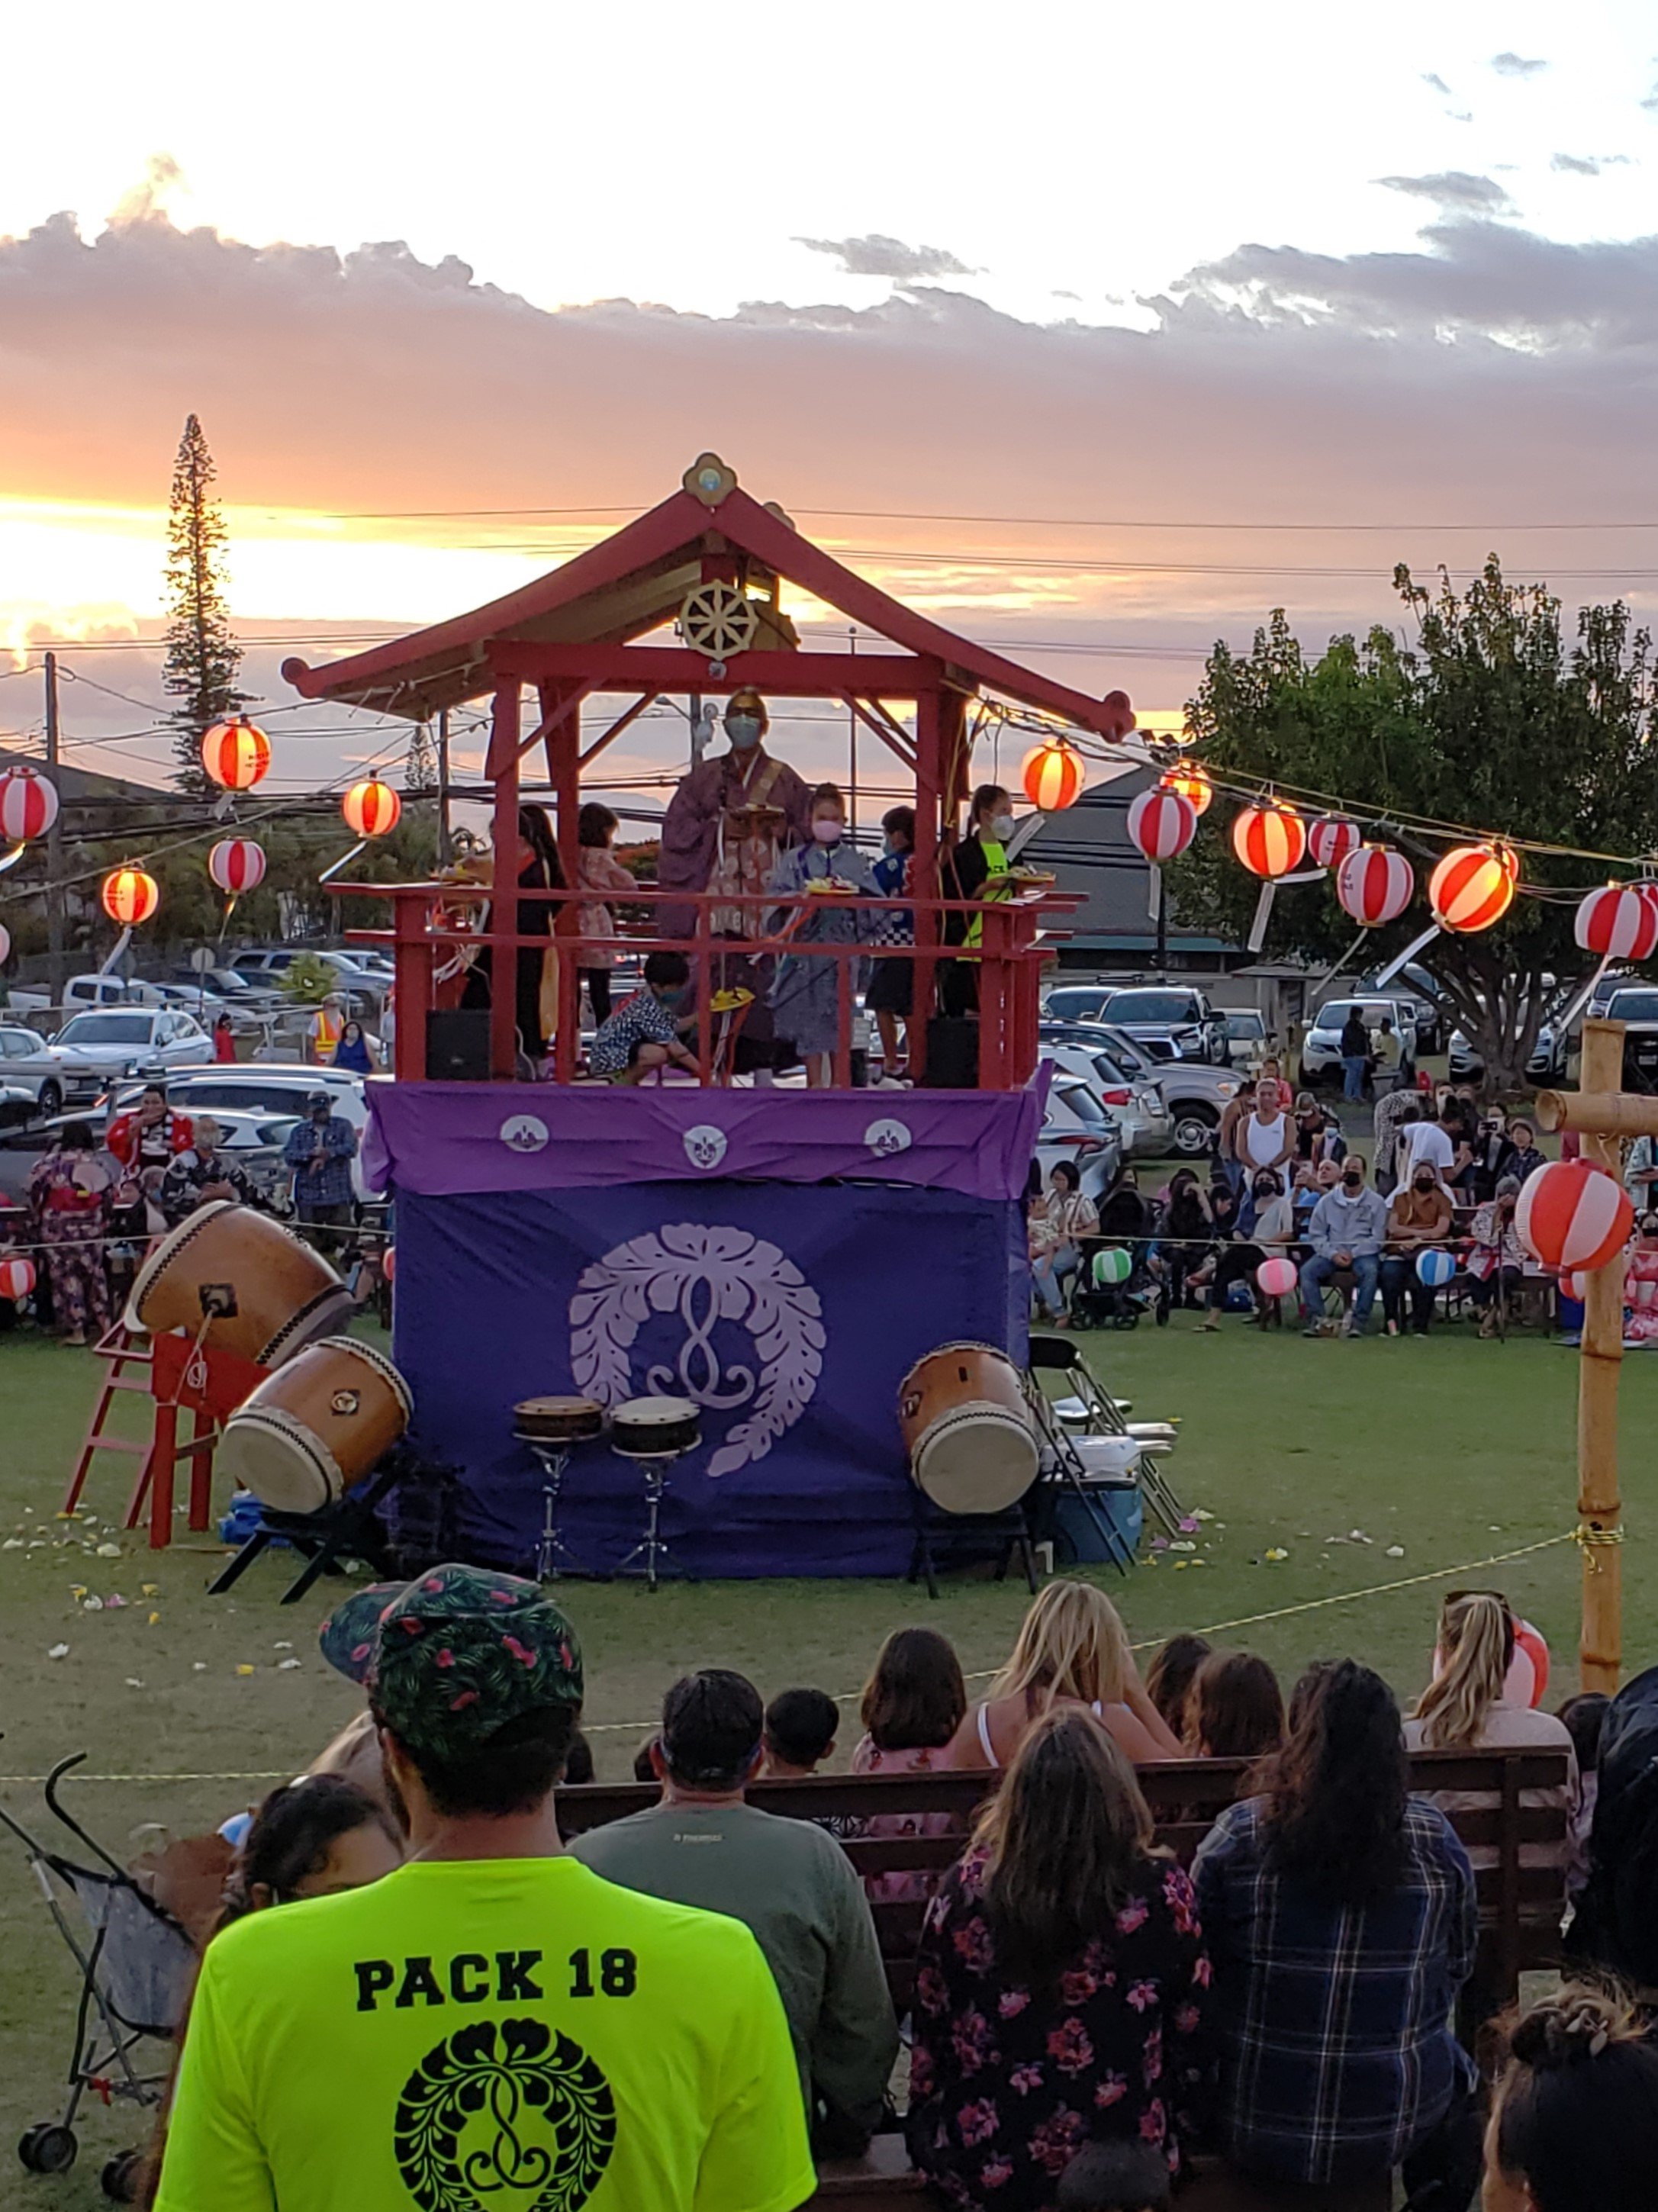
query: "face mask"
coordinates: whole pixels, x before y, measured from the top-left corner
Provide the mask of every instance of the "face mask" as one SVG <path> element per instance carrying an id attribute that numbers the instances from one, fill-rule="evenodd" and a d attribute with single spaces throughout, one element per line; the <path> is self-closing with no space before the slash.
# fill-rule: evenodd
<path id="1" fill-rule="evenodd" d="M 844 835 L 844 827 L 839 821 L 820 817 L 811 823 L 811 831 L 814 838 L 819 844 L 830 845 L 839 842 Z"/>
<path id="2" fill-rule="evenodd" d="M 1431 1191 L 1434 1187 L 1433 1179 L 1430 1177 L 1417 1178 L 1413 1185 L 1414 1189 L 1419 1194 L 1424 1194 Z"/>
<path id="3" fill-rule="evenodd" d="M 989 825 L 991 834 L 995 842 L 1004 843 L 1013 836 L 1017 825 L 1013 816 L 1004 813 L 993 817 Z"/>
<path id="4" fill-rule="evenodd" d="M 734 749 L 746 750 L 758 744 L 761 734 L 761 725 L 756 718 L 748 715 L 738 715 L 726 718 L 725 727 L 729 739 Z"/>
<path id="5" fill-rule="evenodd" d="M 1357 1192 L 1361 1188 L 1361 1178 L 1355 1176 L 1345 1176 L 1342 1179 L 1343 1188 L 1350 1193 Z"/>

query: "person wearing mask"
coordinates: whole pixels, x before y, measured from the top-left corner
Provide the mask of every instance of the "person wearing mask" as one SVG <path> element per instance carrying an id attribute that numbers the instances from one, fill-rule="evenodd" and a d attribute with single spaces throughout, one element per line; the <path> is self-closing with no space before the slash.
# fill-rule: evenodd
<path id="1" fill-rule="evenodd" d="M 1181 1747 L 1141 1685 L 1121 1617 L 1104 1593 L 1092 1585 L 1061 1577 L 1046 1585 L 1029 1607 L 1008 1662 L 989 1685 L 986 1698 L 963 1718 L 951 1747 L 951 1765 L 973 1771 L 1005 1767 L 1030 1729 L 1048 1711 L 1066 1705 L 1085 1707 L 1101 1719 L 1131 1762 L 1182 1758 Z"/>
<path id="2" fill-rule="evenodd" d="M 997 883 L 1005 877 L 1008 866 L 1007 846 L 1017 829 L 1009 792 L 999 784 L 976 787 L 970 799 L 967 832 L 946 855 L 941 875 L 944 897 L 954 900 L 981 900 L 998 896 Z M 949 961 L 940 970 L 940 993 L 945 1013 L 963 1017 L 977 1007 L 977 958 L 963 957 Z M 982 915 L 952 912 L 944 917 L 942 933 L 944 945 L 960 946 L 963 956 L 975 956 L 983 942 Z"/>
<path id="3" fill-rule="evenodd" d="M 1336 2189 L 1381 2184 L 1400 2165 L 1413 2202 L 1466 2208 L 1480 2170 L 1477 2075 L 1449 2025 L 1453 2003 L 1473 1963 L 1479 1928 L 1473 1872 L 1449 1821 L 1434 1804 L 1412 1796 L 1397 1704 L 1388 1686 L 1368 1667 L 1324 1662 L 1302 1677 L 1291 1702 L 1286 1740 L 1251 1796 L 1224 1811 L 1199 1848 L 1193 1867 L 1199 1918 L 1212 1957 L 1221 2059 L 1218 2138 L 1230 2161 L 1265 2191 L 1287 2185 Z"/>
<path id="4" fill-rule="evenodd" d="M 616 934 L 616 921 L 604 895 L 628 896 L 637 890 L 635 878 L 612 854 L 610 848 L 619 826 L 618 817 L 606 806 L 591 801 L 581 805 L 578 813 L 579 878 L 581 890 L 600 895 L 582 902 L 578 910 L 580 982 L 586 986 L 596 1030 L 608 1018 L 610 1010 L 610 976 L 617 958 L 616 949 L 600 941 Z"/>
<path id="5" fill-rule="evenodd" d="M 1485 1205 L 1494 1197 L 1497 1182 L 1512 1172 L 1515 1148 L 1508 1132 L 1507 1116 L 1500 1106 L 1491 1108 L 1479 1118 L 1472 1139 L 1473 1173 L 1468 1188 L 1473 1203 Z"/>
<path id="6" fill-rule="evenodd" d="M 1658 2167 L 1658 2047 L 1652 2039 L 1650 2021 L 1614 1990 L 1570 1986 L 1526 2012 L 1507 2032 L 1507 2063 L 1497 2082 L 1486 2137 L 1483 2212 L 1649 2212 Z"/>
<path id="7" fill-rule="evenodd" d="M 344 1025 L 348 1004 L 344 993 L 330 991 L 307 1024 L 305 1058 L 310 1065 L 331 1066 Z"/>
<path id="8" fill-rule="evenodd" d="M 1488 1340 L 1497 1333 L 1502 1316 L 1497 1301 L 1506 1306 L 1519 1292 L 1527 1257 L 1514 1222 L 1521 1183 L 1518 1176 L 1511 1172 L 1499 1180 L 1491 1202 L 1476 1210 L 1471 1226 L 1472 1242 L 1466 1262 L 1472 1280 L 1474 1300 L 1480 1311 L 1479 1335 Z"/>
<path id="9" fill-rule="evenodd" d="M 1455 1227 L 1455 1212 L 1449 1198 L 1438 1182 L 1430 1165 L 1424 1163 L 1415 1167 L 1409 1182 L 1395 1192 L 1388 1211 L 1385 1249 L 1380 1276 L 1387 1334 L 1396 1338 L 1401 1331 L 1408 1297 L 1412 1334 L 1427 1335 L 1436 1297 L 1433 1287 L 1420 1281 L 1416 1263 L 1424 1250 L 1445 1244 Z"/>
<path id="10" fill-rule="evenodd" d="M 648 1073 L 671 1064 L 693 1073 L 700 1073 L 698 1061 L 683 1040 L 683 1033 L 696 1019 L 678 1011 L 689 981 L 689 964 L 684 954 L 658 951 L 646 956 L 641 986 L 608 1017 L 588 1048 L 588 1068 L 592 1076 L 617 1084 L 637 1085 Z"/>
<path id="11" fill-rule="evenodd" d="M 1064 1326 L 1066 1304 L 1066 1284 L 1082 1267 L 1081 1240 L 1100 1234 L 1099 1218 L 1091 1202 L 1081 1194 L 1079 1172 L 1073 1162 L 1056 1161 L 1049 1174 L 1050 1194 L 1043 1211 L 1031 1218 L 1030 1251 L 1033 1288 L 1042 1314 L 1053 1326 Z"/>
<path id="12" fill-rule="evenodd" d="M 869 864 L 847 837 L 845 801 L 838 787 L 826 781 L 811 793 L 807 842 L 780 857 L 768 888 L 789 897 L 817 890 L 804 907 L 781 910 L 772 919 L 790 945 L 858 944 L 868 936 L 877 918 L 845 894 L 845 889 L 873 896 L 875 886 Z M 775 1036 L 791 1045 L 805 1063 L 808 1087 L 828 1088 L 834 1083 L 834 1057 L 840 1037 L 841 963 L 834 958 L 817 957 L 790 949 L 779 957 L 769 994 Z M 853 960 L 845 994 L 849 1006 L 859 990 L 860 963 Z"/>
<path id="13" fill-rule="evenodd" d="M 1185 1741 L 1194 1757 L 1255 1759 L 1278 1752 L 1282 1747 L 1285 1718 L 1282 1692 L 1273 1670 L 1266 1660 L 1245 1651 L 1215 1652 L 1205 1660 L 1194 1680 L 1187 1711 Z"/>
<path id="14" fill-rule="evenodd" d="M 1310 1093 L 1303 1092 L 1296 1099 L 1294 1161 L 1318 1165 L 1329 1159 L 1339 1164 L 1347 1152 L 1346 1140 L 1335 1117 L 1327 1113 Z"/>
<path id="15" fill-rule="evenodd" d="M 1159 1302 L 1162 1311 L 1179 1309 L 1196 1300 L 1187 1290 L 1188 1278 L 1194 1275 L 1210 1256 L 1214 1224 L 1194 1170 L 1181 1167 L 1172 1176 L 1154 1229 L 1160 1245 L 1154 1263 L 1159 1276 Z"/>
<path id="16" fill-rule="evenodd" d="M 1242 1203 L 1241 1194 L 1242 1186 L 1235 1186 L 1222 1159 L 1217 1158 L 1211 1163 L 1209 1186 L 1206 1197 L 1217 1243 L 1223 1245 L 1233 1240 L 1238 1232 Z"/>
<path id="17" fill-rule="evenodd" d="M 1400 1182 L 1409 1184 L 1418 1163 L 1430 1166 L 1448 1195 L 1452 1195 L 1455 1174 L 1468 1164 L 1466 1158 L 1460 1158 L 1457 1135 L 1460 1127 L 1455 1102 L 1448 1097 L 1431 1115 L 1406 1121 L 1400 1131 L 1396 1170 Z"/>
<path id="18" fill-rule="evenodd" d="M 874 960 L 865 998 L 865 1010 L 875 1017 L 881 1043 L 884 1079 L 895 1080 L 907 1066 L 913 1006 L 914 962 L 905 957 L 884 957 Z M 884 898 L 898 898 L 909 890 L 914 846 L 915 815 L 913 806 L 899 805 L 882 816 L 883 853 L 871 870 L 877 892 Z M 874 927 L 873 941 L 884 945 L 914 946 L 914 926 L 913 909 L 884 910 Z M 903 1057 L 900 1054 L 899 1018 L 905 1023 Z"/>
<path id="19" fill-rule="evenodd" d="M 1369 1030 L 1357 1004 L 1350 1007 L 1340 1032 L 1339 1047 L 1344 1072 L 1344 1098 L 1347 1103 L 1362 1103 L 1369 1069 L 1371 1047 Z"/>
<path id="20" fill-rule="evenodd" d="M 1344 1332 L 1350 1339 L 1364 1335 L 1378 1285 L 1381 1258 L 1387 1228 L 1388 1209 L 1379 1195 L 1365 1188 L 1365 1167 L 1361 1156 L 1351 1153 L 1341 1166 L 1339 1188 L 1325 1193 L 1314 1209 L 1308 1231 L 1313 1252 L 1300 1270 L 1301 1309 L 1309 1335 L 1327 1333 L 1321 1316 L 1323 1286 L 1336 1271 L 1351 1269 L 1356 1283 L 1352 1308 Z"/>
<path id="21" fill-rule="evenodd" d="M 1513 1154 L 1503 1172 L 1515 1177 L 1522 1187 L 1528 1177 L 1548 1163 L 1538 1147 L 1533 1125 L 1522 1118 L 1515 1118 L 1509 1126 L 1509 1134 L 1513 1148 Z"/>
<path id="22" fill-rule="evenodd" d="M 1211 1334 L 1220 1327 L 1216 1315 L 1224 1310 L 1226 1293 L 1235 1281 L 1253 1283 L 1257 1269 L 1266 1258 L 1290 1256 L 1298 1237 L 1294 1206 L 1277 1171 L 1270 1169 L 1259 1171 L 1239 1215 L 1237 1239 L 1221 1247 L 1206 1293 L 1206 1316 L 1201 1328 Z"/>
<path id="23" fill-rule="evenodd" d="M 330 1092 L 320 1089 L 307 1097 L 307 1119 L 295 1123 L 284 1145 L 283 1160 L 293 1174 L 293 1200 L 296 1218 L 301 1225 L 325 1231 L 348 1229 L 355 1218 L 351 1164 L 357 1153 L 357 1133 L 347 1121 L 333 1113 Z M 324 1237 L 325 1254 L 330 1239 Z"/>
<path id="24" fill-rule="evenodd" d="M 667 1693 L 652 1761 L 664 1791 L 659 1806 L 585 1832 L 569 1848 L 584 1866 L 629 1890 L 739 1920 L 752 1931 L 772 1970 L 792 2033 L 802 2090 L 821 2155 L 854 2155 L 865 2146 L 880 2117 L 899 2040 L 872 1917 L 860 1881 L 840 1844 L 815 1824 L 761 1812 L 744 1801 L 763 1762 L 763 1712 L 758 1693 L 744 1676 L 723 1669 L 706 1669 L 677 1681 Z M 759 2211 L 768 2201 L 752 2194 L 740 2200 Z"/>
<path id="25" fill-rule="evenodd" d="M 334 1053 L 332 1064 L 336 1068 L 365 1077 L 377 1071 L 379 1061 L 374 1046 L 360 1022 L 352 1018 L 344 1024 Z"/>
<path id="26" fill-rule="evenodd" d="M 926 1917 L 917 1954 L 908 2134 L 914 2163 L 959 2212 L 1048 2212 L 1056 2179 L 1094 2134 L 1160 2149 L 1168 2172 L 1178 2175 L 1197 2124 L 1205 2069 L 1204 2021 L 1210 2002 L 1210 1968 L 1187 1874 L 1153 1847 L 1153 1822 L 1130 1764 L 1101 1723 L 1075 1706 L 1049 1712 L 1029 1731 L 963 1857 L 946 1876 Z"/>
<path id="27" fill-rule="evenodd" d="M 31 1170 L 26 1189 L 33 1235 L 39 1246 L 50 1292 L 52 1320 L 64 1341 L 75 1346 L 100 1341 L 112 1322 L 112 1300 L 104 1247 L 114 1187 L 106 1166 L 95 1157 L 93 1133 L 86 1123 L 70 1121 Z"/>
<path id="28" fill-rule="evenodd" d="M 651 2207 L 651 2212 L 788 2212 L 815 2189 L 788 2032 L 772 1975 L 750 1932 L 733 1917 L 683 1910 L 600 1879 L 563 1849 L 553 1795 L 576 1729 L 583 1688 L 580 1656 L 571 1624 L 536 1584 L 452 1563 L 429 1570 L 392 1597 L 368 1592 L 357 1634 L 371 1643 L 368 1686 L 389 1780 L 407 1818 L 409 1858 L 368 1886 L 251 1915 L 208 1945 L 184 2045 L 155 2212 L 314 2212 L 506 2202 Z"/>
<path id="29" fill-rule="evenodd" d="M 212 1032 L 213 1055 L 216 1064 L 234 1064 L 238 1058 L 231 1015 L 227 1012 L 222 1012 L 216 1019 Z"/>
<path id="30" fill-rule="evenodd" d="M 519 807 L 514 867 L 519 896 L 508 905 L 504 895 L 491 899 L 489 926 L 507 926 L 509 913 L 515 934 L 537 941 L 516 949 L 513 957 L 514 1018 L 519 1050 L 537 1070 L 557 1023 L 559 953 L 553 939 L 558 906 L 533 894 L 565 889 L 565 877 L 547 811 L 537 805 Z M 486 944 L 478 949 L 466 976 L 461 1005 L 473 1009 L 490 1006 L 493 990 L 493 948 Z M 494 919 L 498 908 L 504 909 L 499 924 Z"/>
<path id="31" fill-rule="evenodd" d="M 213 1115 L 203 1114 L 195 1119 L 193 1147 L 173 1157 L 164 1175 L 160 1191 L 160 1206 L 169 1226 L 175 1225 L 202 1205 L 216 1200 L 226 1200 L 246 1205 L 253 1203 L 254 1194 L 246 1172 L 222 1146 L 223 1132 Z"/>

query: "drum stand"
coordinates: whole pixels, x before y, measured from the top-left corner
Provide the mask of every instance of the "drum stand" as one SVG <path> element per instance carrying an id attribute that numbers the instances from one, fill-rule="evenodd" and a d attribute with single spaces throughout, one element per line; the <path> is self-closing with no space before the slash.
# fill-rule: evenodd
<path id="1" fill-rule="evenodd" d="M 642 1571 L 647 1591 L 654 1595 L 663 1575 L 676 1575 L 689 1581 L 689 1574 L 671 1558 L 669 1545 L 659 1534 L 660 1512 L 671 1467 L 694 1445 L 680 1450 L 657 1454 L 627 1452 L 617 1455 L 634 1461 L 643 1471 L 647 1510 L 645 1537 L 620 1561 L 614 1573 L 620 1578 L 635 1571 L 635 1561 L 642 1561 Z"/>
<path id="2" fill-rule="evenodd" d="M 527 1444 L 542 1467 L 545 1479 L 544 1488 L 544 1523 L 536 1553 L 535 1573 L 537 1581 L 556 1581 L 565 1572 L 593 1578 L 597 1571 L 562 1539 L 561 1530 L 561 1503 L 563 1481 L 571 1455 L 572 1444 L 521 1435 L 519 1439 Z"/>

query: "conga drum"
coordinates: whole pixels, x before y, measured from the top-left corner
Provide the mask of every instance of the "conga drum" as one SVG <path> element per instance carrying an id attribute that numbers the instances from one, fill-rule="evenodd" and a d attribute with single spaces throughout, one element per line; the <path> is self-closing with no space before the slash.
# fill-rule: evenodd
<path id="1" fill-rule="evenodd" d="M 1022 1499 L 1039 1474 L 1039 1443 L 1017 1369 L 1006 1354 L 993 1346 L 962 1342 L 940 1347 L 917 1363 L 901 1385 L 898 1418 L 913 1480 L 926 1496 L 942 1510 L 956 1514 L 996 1514 Z"/>
<path id="2" fill-rule="evenodd" d="M 380 1353 L 352 1338 L 330 1337 L 306 1346 L 264 1381 L 229 1419 L 218 1447 L 218 1462 L 236 1483 L 273 1509 L 290 1513 L 313 1513 L 334 1502 L 372 1470 L 385 1452 L 402 1437 L 412 1413 L 411 1395 L 396 1366 Z"/>
<path id="3" fill-rule="evenodd" d="M 162 1240 L 145 1261 L 132 1286 L 125 1317 L 126 1327 L 155 1334 L 180 1329 L 205 1345 L 267 1367 L 279 1366 L 310 1341 L 344 1325 L 353 1310 L 350 1293 L 324 1258 L 271 1217 L 227 1200 L 203 1205 Z"/>

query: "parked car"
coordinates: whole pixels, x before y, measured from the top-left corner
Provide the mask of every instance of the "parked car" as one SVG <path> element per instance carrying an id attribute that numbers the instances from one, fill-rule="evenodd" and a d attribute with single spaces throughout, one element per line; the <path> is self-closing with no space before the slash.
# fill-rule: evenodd
<path id="1" fill-rule="evenodd" d="M 110 1085 L 151 1068 L 167 1069 L 212 1061 L 212 1040 L 191 1014 L 171 1009 L 128 1006 L 76 1014 L 47 1046 L 58 1066 L 64 1102 L 94 1097 Z"/>
<path id="2" fill-rule="evenodd" d="M 61 1111 L 68 1094 L 62 1065 L 51 1042 L 38 1032 L 21 1025 L 0 1025 L 0 1083 L 9 1091 L 27 1092 L 33 1108 L 41 1115 L 51 1116 Z"/>
<path id="3" fill-rule="evenodd" d="M 1078 1042 L 1094 1044 L 1109 1052 L 1136 1080 L 1155 1079 L 1170 1115 L 1172 1151 L 1183 1160 L 1202 1158 L 1212 1152 L 1223 1112 L 1241 1087 L 1242 1076 L 1224 1069 L 1183 1059 L 1169 1062 L 1157 1062 L 1126 1032 L 1112 1024 L 1044 1022 L 1040 1028 L 1042 1040 Z"/>
<path id="4" fill-rule="evenodd" d="M 358 960 L 354 951 L 303 945 L 273 948 L 247 948 L 235 952 L 230 963 L 234 971 L 252 982 L 279 987 L 287 971 L 295 960 L 306 956 L 321 961 L 332 969 L 340 988 L 361 989 L 378 1006 L 394 978 L 394 970 L 376 964 L 372 967 Z"/>
<path id="5" fill-rule="evenodd" d="M 1332 1000 L 1318 1009 L 1304 1036 L 1301 1051 L 1301 1079 L 1303 1085 L 1313 1089 L 1321 1081 L 1340 1081 L 1343 1073 L 1339 1036 L 1350 1013 L 1357 1007 L 1369 1030 L 1376 1031 L 1384 1016 L 1390 1018 L 1401 1040 L 1404 1070 L 1407 1075 L 1412 1073 L 1418 1048 L 1417 1032 L 1406 1002 L 1389 996 L 1348 997 Z"/>
<path id="6" fill-rule="evenodd" d="M 1078 1076 L 1089 1082 L 1116 1127 L 1126 1158 L 1165 1158 L 1172 1139 L 1172 1121 L 1156 1081 L 1136 1078 L 1105 1049 L 1098 1045 L 1064 1040 L 1042 1042 L 1041 1056 L 1067 1074 Z"/>
<path id="7" fill-rule="evenodd" d="M 1424 968 L 1413 962 L 1408 963 L 1383 989 L 1375 981 L 1381 969 L 1357 977 L 1352 988 L 1360 995 L 1385 995 L 1406 1001 L 1416 1025 L 1418 1054 L 1435 1054 L 1442 1048 L 1444 1024 L 1434 978 Z"/>
<path id="8" fill-rule="evenodd" d="M 1542 1084 L 1564 1079 L 1568 1039 L 1557 1037 L 1555 1025 L 1546 1023 L 1540 1029 L 1526 1066 L 1527 1079 Z M 1448 1070 L 1453 1083 L 1476 1083 L 1484 1079 L 1484 1060 L 1460 1027 L 1452 1032 L 1448 1048 Z"/>
<path id="9" fill-rule="evenodd" d="M 221 1000 L 234 1011 L 269 1006 L 279 995 L 275 984 L 263 985 L 230 966 L 216 966 L 201 971 L 182 965 L 172 970 L 171 985 L 190 997 L 203 990 L 211 998 Z"/>
<path id="10" fill-rule="evenodd" d="M 1067 1160 L 1078 1167 L 1083 1194 L 1097 1206 L 1114 1185 L 1124 1158 L 1119 1133 L 1090 1084 L 1079 1078 L 1057 1071 L 1049 1088 L 1042 1127 L 1034 1156 L 1045 1180 L 1057 1161 Z"/>
<path id="11" fill-rule="evenodd" d="M 1120 987 L 1107 993 L 1094 1018 L 1121 1028 L 1159 1062 L 1183 1058 L 1214 1065 L 1226 1065 L 1225 1025 L 1204 993 L 1191 987 L 1166 985 Z"/>
<path id="12" fill-rule="evenodd" d="M 73 977 L 65 984 L 61 999 L 54 999 L 49 986 L 40 983 L 13 987 L 8 993 L 8 1006 L 13 1011 L 20 1012 L 45 1012 L 58 1006 L 68 1012 L 142 1002 L 125 977 L 114 975 L 94 974 Z"/>
<path id="13" fill-rule="evenodd" d="M 1257 1069 L 1268 1054 L 1270 1042 L 1263 1015 L 1256 1009 L 1219 1008 L 1217 1012 L 1224 1026 L 1227 1063 L 1248 1073 Z"/>
<path id="14" fill-rule="evenodd" d="M 363 1079 L 349 1073 L 289 1062 L 212 1066 L 168 1079 L 168 1103 L 188 1116 L 209 1112 L 224 1125 L 229 1116 L 268 1127 L 282 1121 L 283 1143 L 295 1121 L 306 1117 L 307 1097 L 319 1088 L 329 1091 L 332 1111 L 361 1133 L 369 1117 Z M 100 1106 L 100 1134 L 110 1118 L 137 1103 L 143 1084 L 122 1085 Z M 359 1159 L 353 1164 L 353 1183 L 360 1199 L 367 1196 Z"/>

